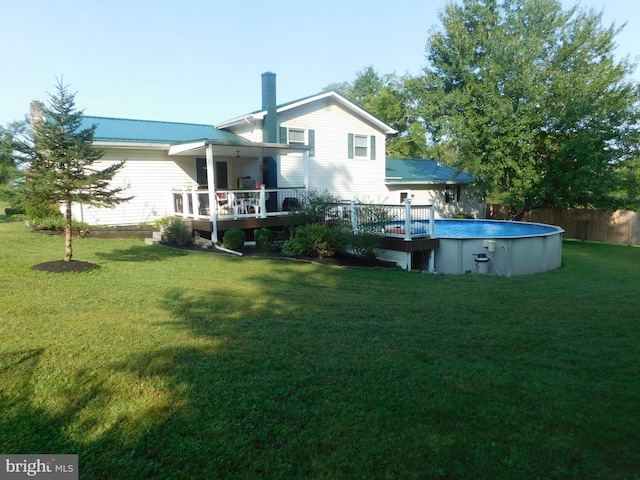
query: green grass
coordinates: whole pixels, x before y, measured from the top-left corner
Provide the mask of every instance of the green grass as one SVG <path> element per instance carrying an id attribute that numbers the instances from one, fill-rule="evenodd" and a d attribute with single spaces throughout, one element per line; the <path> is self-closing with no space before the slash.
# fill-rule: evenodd
<path id="1" fill-rule="evenodd" d="M 74 259 L 99 263 L 101 270 L 80 274 L 52 274 L 30 270 L 34 264 L 63 258 L 63 238 L 34 235 L 19 223 L 0 224 L 0 453 L 79 453 L 81 478 L 138 479 L 279 478 L 500 479 L 569 478 L 640 479 L 640 248 L 576 242 L 564 243 L 564 267 L 553 272 L 523 277 L 434 276 L 387 270 L 339 269 L 287 261 L 238 258 L 146 246 L 141 241 L 80 239 L 74 242 Z"/>

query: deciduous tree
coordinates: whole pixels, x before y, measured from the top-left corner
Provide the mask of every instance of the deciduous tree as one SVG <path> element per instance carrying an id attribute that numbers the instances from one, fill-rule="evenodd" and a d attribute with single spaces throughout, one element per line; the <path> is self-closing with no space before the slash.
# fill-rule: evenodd
<path id="1" fill-rule="evenodd" d="M 614 205 L 619 171 L 631 157 L 631 150 L 637 145 L 639 89 L 630 77 L 634 67 L 625 59 L 619 61 L 614 57 L 616 26 L 603 27 L 601 13 L 572 8 L 564 12 L 558 0 L 464 0 L 459 4 L 449 3 L 441 15 L 442 29 L 431 36 L 427 46 L 428 65 L 424 73 L 424 86 L 418 99 L 418 112 L 434 139 L 441 142 L 453 142 L 459 155 L 457 166 L 484 179 L 490 197 L 509 206 L 515 219 L 527 211 L 539 207 L 610 207 Z"/>

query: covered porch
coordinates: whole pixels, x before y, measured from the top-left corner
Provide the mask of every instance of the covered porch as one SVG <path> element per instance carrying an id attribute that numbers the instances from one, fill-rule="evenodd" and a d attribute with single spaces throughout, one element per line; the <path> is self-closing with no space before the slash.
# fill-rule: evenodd
<path id="1" fill-rule="evenodd" d="M 255 143 L 243 140 L 205 140 L 174 145 L 169 148 L 169 156 L 185 156 L 193 158 L 195 169 L 192 182 L 181 186 L 175 186 L 170 193 L 172 214 L 203 225 L 211 225 L 205 230 L 212 231 L 212 241 L 218 242 L 218 225 L 235 220 L 239 228 L 253 218 L 252 224 L 269 224 L 268 218 L 282 217 L 299 205 L 308 187 L 308 147 L 301 145 Z M 294 154 L 289 157 L 300 163 L 297 178 L 286 178 L 280 173 L 280 156 Z"/>

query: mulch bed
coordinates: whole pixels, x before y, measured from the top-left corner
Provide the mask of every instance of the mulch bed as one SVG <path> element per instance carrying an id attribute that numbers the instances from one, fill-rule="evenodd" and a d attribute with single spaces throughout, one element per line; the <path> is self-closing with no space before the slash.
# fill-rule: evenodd
<path id="1" fill-rule="evenodd" d="M 98 269 L 101 267 L 100 266 L 92 263 L 73 260 L 70 261 L 58 260 L 54 261 L 46 262 L 33 266 L 32 270 L 42 271 L 46 272 L 55 273 L 78 272 L 77 273 Z"/>

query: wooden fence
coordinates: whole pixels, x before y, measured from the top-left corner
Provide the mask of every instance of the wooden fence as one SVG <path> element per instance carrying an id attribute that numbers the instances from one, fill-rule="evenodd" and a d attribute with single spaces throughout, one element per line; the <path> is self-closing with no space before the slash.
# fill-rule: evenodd
<path id="1" fill-rule="evenodd" d="M 630 211 L 608 211 L 577 209 L 538 209 L 526 214 L 522 220 L 527 221 L 555 225 L 559 226 L 565 230 L 565 238 L 631 245 L 640 245 L 640 212 Z M 486 213 L 486 219 L 508 219 L 507 209 L 498 204 L 487 204 Z"/>

